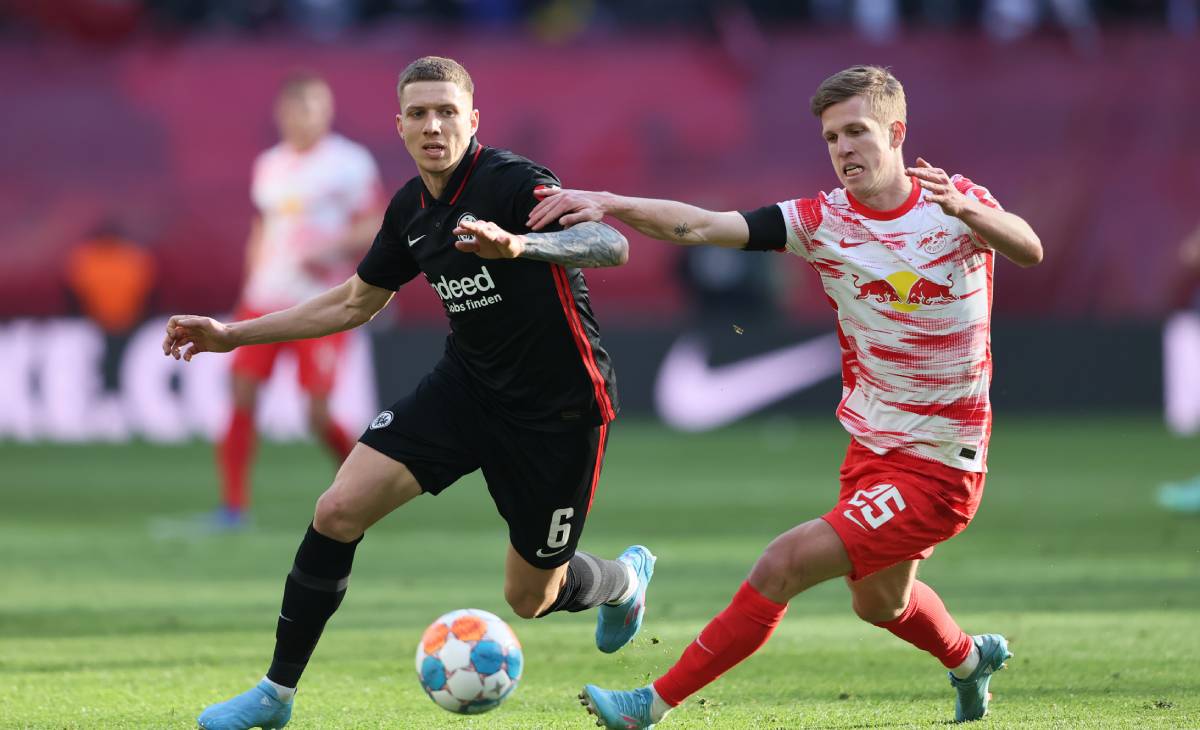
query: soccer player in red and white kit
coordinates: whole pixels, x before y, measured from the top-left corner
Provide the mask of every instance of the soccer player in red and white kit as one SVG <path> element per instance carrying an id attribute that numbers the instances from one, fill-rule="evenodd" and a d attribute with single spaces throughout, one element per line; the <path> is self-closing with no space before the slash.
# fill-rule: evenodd
<path id="1" fill-rule="evenodd" d="M 244 320 L 292 307 L 345 280 L 372 241 L 380 223 L 385 205 L 377 166 L 367 149 L 332 131 L 334 100 L 328 84 L 316 75 L 297 74 L 284 81 L 276 101 L 275 116 L 281 140 L 256 158 L 253 169 L 252 197 L 256 210 L 247 247 L 246 279 L 235 318 Z M 217 452 L 222 484 L 222 506 L 215 516 L 219 527 L 241 526 L 249 502 L 248 476 L 256 439 L 254 421 L 258 390 L 269 377 L 279 354 L 289 349 L 297 359 L 299 384 L 309 397 L 308 416 L 310 429 L 340 464 L 355 442 L 332 417 L 328 402 L 347 335 L 341 332 L 316 339 L 242 347 L 235 354 L 232 366 L 233 412 Z"/>
<path id="2" fill-rule="evenodd" d="M 611 215 L 650 236 L 681 244 L 712 244 L 739 249 L 785 251 L 805 258 L 817 271 L 836 314 L 843 356 L 843 397 L 836 414 L 852 438 L 841 470 L 839 501 L 825 515 L 792 528 L 769 544 L 728 606 L 710 622 L 667 673 L 645 688 L 617 692 L 587 685 L 579 699 L 607 728 L 647 729 L 685 699 L 760 648 L 784 616 L 789 599 L 831 578 L 846 577 L 855 614 L 938 658 L 948 669 L 957 694 L 956 721 L 975 720 L 987 712 L 989 678 L 1010 656 L 1005 638 L 997 634 L 970 636 L 960 628 L 932 587 L 916 579 L 919 561 L 970 523 L 982 497 L 991 420 L 988 392 L 991 376 L 990 315 L 995 252 L 1024 267 L 1040 262 L 1041 242 L 1026 221 L 1002 209 L 986 188 L 917 159 L 915 166 L 905 167 L 906 103 L 902 86 L 886 68 L 859 65 L 830 76 L 819 87 L 811 103 L 842 189 L 812 198 L 790 200 L 749 212 L 712 212 L 677 202 L 580 191 L 546 191 L 530 219 L 533 228 L 553 222 L 570 225 Z"/>

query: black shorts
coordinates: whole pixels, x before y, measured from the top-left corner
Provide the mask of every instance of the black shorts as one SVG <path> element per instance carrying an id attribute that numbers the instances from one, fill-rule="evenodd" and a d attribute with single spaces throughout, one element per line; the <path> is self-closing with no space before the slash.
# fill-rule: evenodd
<path id="1" fill-rule="evenodd" d="M 510 544 L 529 563 L 544 570 L 564 564 L 573 556 L 595 493 L 607 441 L 607 425 L 564 432 L 541 431 L 519 426 L 495 414 L 446 374 L 435 371 L 423 379 L 414 392 L 382 412 L 359 439 L 362 443 L 406 465 L 425 493 L 437 494 L 465 475 L 480 468 L 495 505 L 508 525 Z"/>

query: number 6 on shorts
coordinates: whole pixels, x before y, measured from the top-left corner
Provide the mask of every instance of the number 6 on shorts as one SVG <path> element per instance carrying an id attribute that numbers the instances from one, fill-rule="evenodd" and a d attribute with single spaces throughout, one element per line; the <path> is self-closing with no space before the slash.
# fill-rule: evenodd
<path id="1" fill-rule="evenodd" d="M 547 538 L 547 546 L 551 548 L 559 548 L 564 546 L 568 543 L 571 529 L 570 523 L 564 521 L 570 519 L 574 514 L 574 508 L 568 507 L 555 510 L 552 514 L 549 534 Z"/>

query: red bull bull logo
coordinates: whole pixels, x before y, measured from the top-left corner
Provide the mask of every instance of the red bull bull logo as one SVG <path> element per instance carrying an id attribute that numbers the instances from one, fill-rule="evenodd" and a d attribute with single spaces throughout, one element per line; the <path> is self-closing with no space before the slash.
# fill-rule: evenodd
<path id="1" fill-rule="evenodd" d="M 918 240 L 918 247 L 930 254 L 936 255 L 944 251 L 951 242 L 952 236 L 950 232 L 945 228 L 940 226 L 929 230 L 921 234 Z"/>
<path id="2" fill-rule="evenodd" d="M 900 302 L 901 300 L 894 286 L 885 279 L 874 280 L 861 283 L 857 274 L 853 276 L 853 284 L 859 291 L 855 299 L 864 300 L 872 298 L 878 303 L 895 302 Z"/>
<path id="3" fill-rule="evenodd" d="M 963 298 L 951 292 L 954 285 L 953 274 L 948 275 L 948 281 L 944 284 L 923 277 L 911 271 L 897 271 L 882 279 L 861 281 L 857 274 L 853 275 L 852 282 L 857 291 L 855 300 L 870 300 L 882 304 L 886 303 L 898 311 L 911 312 L 926 306 L 944 305 Z"/>
<path id="4" fill-rule="evenodd" d="M 953 274 L 948 274 L 949 283 L 944 285 L 934 282 L 922 277 L 918 278 L 909 288 L 906 300 L 907 304 L 919 304 L 923 305 L 944 304 L 960 299 L 950 291 L 953 284 Z"/>

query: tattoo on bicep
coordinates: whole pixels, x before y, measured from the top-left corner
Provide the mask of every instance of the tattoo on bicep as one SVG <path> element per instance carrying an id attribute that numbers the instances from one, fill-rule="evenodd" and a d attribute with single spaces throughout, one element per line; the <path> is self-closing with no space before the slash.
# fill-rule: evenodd
<path id="1" fill-rule="evenodd" d="M 521 257 L 582 268 L 614 266 L 624 264 L 628 259 L 628 242 L 622 234 L 607 224 L 589 221 L 577 225 L 563 231 L 526 234 L 526 246 Z"/>
<path id="2" fill-rule="evenodd" d="M 673 231 L 676 238 L 681 240 L 688 236 L 692 231 L 691 227 L 685 222 L 681 222 L 674 227 Z"/>

